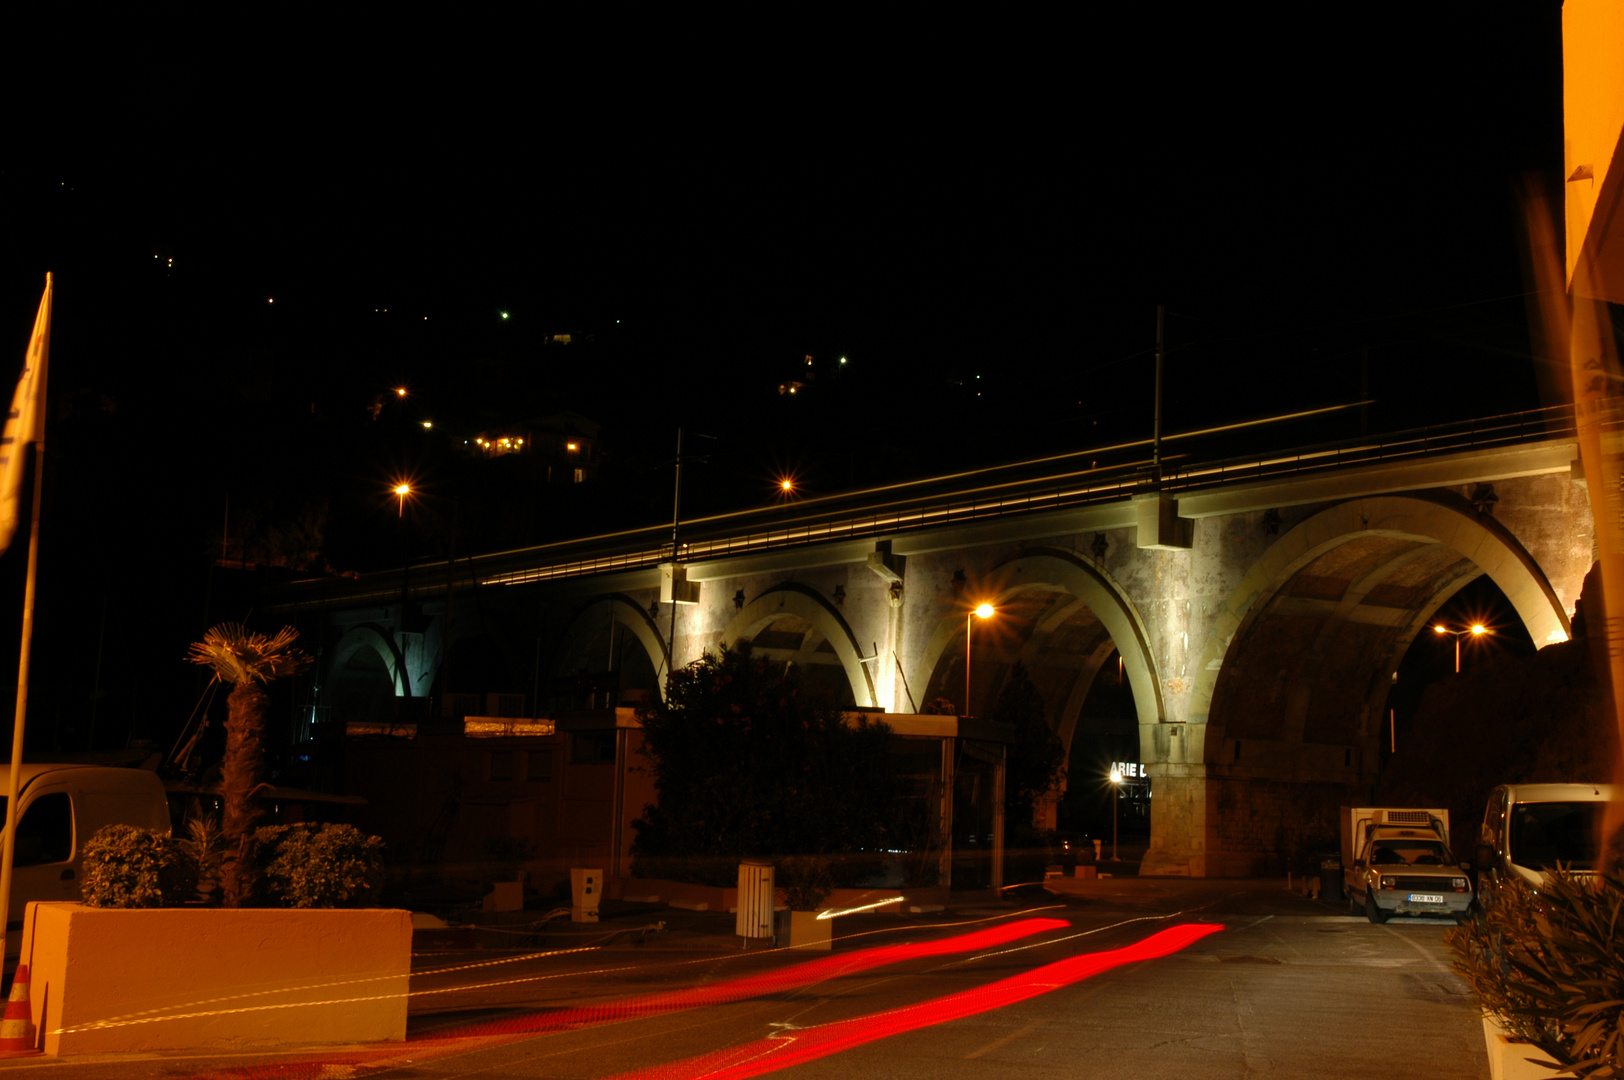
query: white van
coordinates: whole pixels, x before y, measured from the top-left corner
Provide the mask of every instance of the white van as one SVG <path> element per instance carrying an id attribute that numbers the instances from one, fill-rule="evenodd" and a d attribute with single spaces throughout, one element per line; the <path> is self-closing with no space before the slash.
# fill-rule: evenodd
<path id="1" fill-rule="evenodd" d="M 1479 872 L 1478 891 L 1480 904 L 1490 904 L 1495 887 L 1515 876 L 1537 887 L 1544 882 L 1545 872 L 1559 865 L 1578 871 L 1594 871 L 1599 857 L 1603 816 L 1615 793 L 1612 785 L 1587 783 L 1501 785 L 1490 792 L 1474 864 Z"/>
<path id="2" fill-rule="evenodd" d="M 83 846 L 99 829 L 110 824 L 127 824 L 168 834 L 171 826 L 164 786 L 154 773 L 140 769 L 64 764 L 23 764 L 19 784 L 20 816 L 17 827 L 12 888 L 6 930 L 6 957 L 15 957 L 20 951 L 22 922 L 27 902 L 79 900 Z M 0 765 L 0 827 L 10 780 L 10 765 Z"/>

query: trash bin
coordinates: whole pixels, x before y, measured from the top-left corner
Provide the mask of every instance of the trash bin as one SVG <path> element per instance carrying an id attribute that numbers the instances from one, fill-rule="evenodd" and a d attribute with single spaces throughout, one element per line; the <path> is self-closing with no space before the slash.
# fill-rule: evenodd
<path id="1" fill-rule="evenodd" d="M 1343 873 L 1340 854 L 1322 855 L 1319 860 L 1321 887 L 1321 899 L 1333 903 L 1340 903 L 1344 900 L 1343 885 Z"/>
<path id="2" fill-rule="evenodd" d="M 774 936 L 775 867 L 773 863 L 758 861 L 746 861 L 739 864 L 738 881 L 738 900 L 736 912 L 736 934 L 748 940 L 754 938 L 770 938 Z"/>

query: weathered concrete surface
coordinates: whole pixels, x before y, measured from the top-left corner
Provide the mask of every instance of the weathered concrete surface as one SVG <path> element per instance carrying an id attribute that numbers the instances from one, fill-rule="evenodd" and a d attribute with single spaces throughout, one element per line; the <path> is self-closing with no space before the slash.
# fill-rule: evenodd
<path id="1" fill-rule="evenodd" d="M 124 910 L 88 908 L 76 903 L 34 903 L 27 908 L 21 962 L 30 965 L 32 1017 L 47 1055 L 76 1055 L 178 1048 L 243 1049 L 295 1044 L 404 1040 L 411 955 L 410 913 L 391 909 L 158 909 Z"/>

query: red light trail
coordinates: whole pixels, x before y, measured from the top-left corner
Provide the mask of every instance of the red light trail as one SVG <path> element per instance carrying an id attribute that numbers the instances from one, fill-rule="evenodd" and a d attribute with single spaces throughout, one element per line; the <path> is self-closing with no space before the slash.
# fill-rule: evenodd
<path id="1" fill-rule="evenodd" d="M 617 1080 L 742 1080 L 821 1058 L 865 1043 L 1007 1006 L 1040 995 L 1122 965 L 1169 955 L 1224 927 L 1219 924 L 1184 924 L 1158 933 L 1129 947 L 1064 959 L 984 986 L 904 1008 L 798 1031 L 791 1035 L 760 1040 L 703 1056 L 622 1075 Z"/>
<path id="2" fill-rule="evenodd" d="M 385 1067 L 392 1058 L 416 1062 L 541 1034 L 585 1028 L 791 991 L 826 980 L 908 960 L 943 956 L 995 947 L 1037 934 L 1071 927 L 1065 919 L 1027 918 L 969 933 L 930 941 L 882 946 L 798 964 L 777 971 L 596 1005 L 547 1010 L 520 1017 L 470 1025 L 374 1050 L 232 1068 L 206 1075 L 223 1080 L 299 1080 L 324 1076 L 328 1067 L 341 1065 Z"/>
<path id="3" fill-rule="evenodd" d="M 514 1019 L 504 1019 L 457 1030 L 456 1038 L 473 1038 L 524 1034 L 573 1029 L 732 1002 L 794 990 L 823 981 L 905 961 L 991 948 L 1039 933 L 1070 927 L 1066 920 L 1035 917 L 935 941 L 882 946 L 804 963 L 773 972 L 598 1005 L 572 1007 Z"/>

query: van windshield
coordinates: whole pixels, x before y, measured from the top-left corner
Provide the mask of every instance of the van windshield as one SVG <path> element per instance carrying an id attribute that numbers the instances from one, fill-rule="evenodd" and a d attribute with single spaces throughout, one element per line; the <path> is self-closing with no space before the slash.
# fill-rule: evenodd
<path id="1" fill-rule="evenodd" d="M 1378 839 L 1372 846 L 1371 863 L 1377 865 L 1451 865 L 1453 860 L 1446 846 L 1439 840 L 1405 839 Z"/>
<path id="2" fill-rule="evenodd" d="M 1601 801 L 1570 802 L 1516 803 L 1511 807 L 1508 852 L 1512 862 L 1533 869 L 1554 869 L 1558 863 L 1571 869 L 1586 870 L 1594 869 L 1598 857 L 1602 815 L 1607 804 Z"/>

